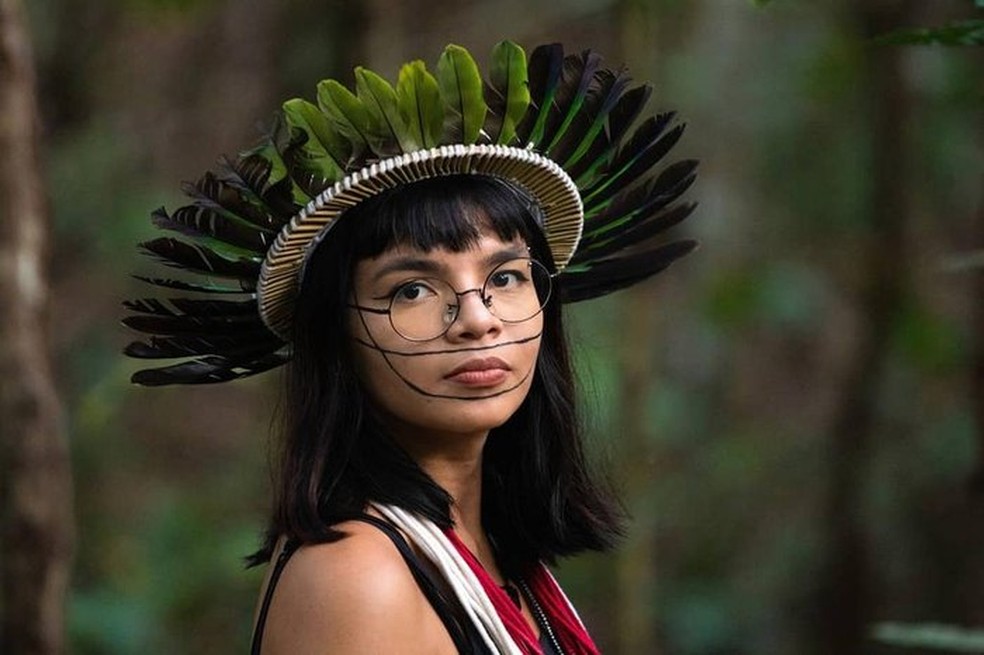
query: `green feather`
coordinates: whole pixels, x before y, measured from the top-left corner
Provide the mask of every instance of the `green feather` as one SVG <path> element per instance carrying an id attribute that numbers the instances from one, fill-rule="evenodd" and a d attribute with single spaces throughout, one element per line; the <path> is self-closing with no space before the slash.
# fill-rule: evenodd
<path id="1" fill-rule="evenodd" d="M 349 150 L 348 142 L 334 130 L 322 112 L 313 104 L 302 99 L 296 98 L 284 102 L 283 107 L 285 119 L 291 129 L 300 129 L 309 136 L 303 147 L 305 158 L 322 176 L 334 182 L 344 176 L 344 169 Z"/>
<path id="2" fill-rule="evenodd" d="M 319 106 L 335 129 L 352 143 L 354 157 L 359 158 L 367 149 L 371 149 L 369 134 L 371 121 L 369 111 L 356 95 L 336 80 L 327 79 L 319 83 L 317 87 L 317 97 Z"/>
<path id="3" fill-rule="evenodd" d="M 411 133 L 401 115 L 396 92 L 387 81 L 372 71 L 358 66 L 355 70 L 357 95 L 370 114 L 372 137 L 379 142 L 373 145 L 375 152 L 385 151 L 391 155 L 418 149 Z"/>
<path id="4" fill-rule="evenodd" d="M 444 118 L 438 81 L 427 71 L 424 62 L 417 60 L 404 64 L 400 71 L 396 90 L 398 103 L 401 115 L 408 129 L 408 135 L 411 140 L 411 146 L 403 149 L 408 152 L 423 148 L 432 148 L 439 145 Z"/>
<path id="5" fill-rule="evenodd" d="M 455 45 L 447 45 L 437 64 L 437 76 L 446 109 L 446 124 L 449 128 L 446 133 L 456 142 L 460 127 L 460 143 L 471 144 L 476 143 L 484 122 L 487 109 L 483 95 L 481 75 L 476 63 L 466 49 Z"/>
<path id="6" fill-rule="evenodd" d="M 560 83 L 564 62 L 563 48 L 559 43 L 537 47 L 531 55 L 528 67 L 531 92 L 531 103 L 535 103 L 535 111 L 526 119 L 534 121 L 532 127 L 528 128 L 526 141 L 541 151 L 547 150 L 542 143 L 547 121 L 551 114 Z"/>
<path id="7" fill-rule="evenodd" d="M 530 102 L 530 94 L 528 84 L 526 56 L 522 48 L 511 41 L 502 41 L 493 48 L 491 59 L 490 78 L 490 85 L 503 99 L 504 109 L 501 128 L 496 141 L 500 144 L 507 144 L 512 141 L 516 134 L 516 128 L 525 115 Z"/>

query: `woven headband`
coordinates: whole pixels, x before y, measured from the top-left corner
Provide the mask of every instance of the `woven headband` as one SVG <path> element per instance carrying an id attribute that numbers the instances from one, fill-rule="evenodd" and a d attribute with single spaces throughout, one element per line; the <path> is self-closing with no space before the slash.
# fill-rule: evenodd
<path id="1" fill-rule="evenodd" d="M 133 313 L 122 322 L 150 337 L 130 344 L 124 352 L 132 357 L 180 361 L 135 373 L 133 382 L 152 385 L 220 382 L 255 374 L 287 362 L 295 302 L 308 258 L 346 210 L 383 191 L 428 178 L 467 173 L 505 179 L 521 187 L 542 210 L 544 234 L 555 261 L 564 303 L 585 300 L 627 287 L 660 271 L 697 246 L 692 240 L 665 242 L 659 237 L 690 214 L 695 204 L 675 202 L 695 179 L 696 161 L 686 160 L 657 168 L 684 130 L 672 111 L 638 120 L 652 91 L 648 86 L 631 87 L 626 71 L 605 68 L 599 55 L 590 51 L 565 56 L 560 44 L 537 47 L 528 59 L 520 46 L 505 40 L 493 49 L 487 81 L 466 49 L 451 44 L 442 53 L 433 75 L 420 60 L 404 64 L 395 87 L 372 71 L 357 67 L 355 93 L 333 79 L 319 83 L 316 104 L 298 98 L 286 101 L 276 127 L 261 145 L 233 160 L 221 159 L 216 168 L 183 189 L 192 202 L 169 215 L 163 208 L 151 214 L 154 224 L 177 235 L 141 243 L 143 250 L 169 266 L 194 274 L 191 278 L 139 278 L 159 287 L 196 294 L 197 298 L 141 299 L 123 303 Z"/>

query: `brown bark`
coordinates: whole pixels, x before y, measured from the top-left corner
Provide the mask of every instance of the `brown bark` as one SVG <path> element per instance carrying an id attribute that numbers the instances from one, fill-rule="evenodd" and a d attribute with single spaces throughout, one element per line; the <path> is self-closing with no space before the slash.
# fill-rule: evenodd
<path id="1" fill-rule="evenodd" d="M 851 5 L 859 36 L 867 42 L 860 80 L 860 101 L 864 108 L 870 178 L 866 220 L 869 227 L 861 253 L 862 261 L 856 300 L 861 316 L 854 364 L 844 384 L 844 401 L 833 423 L 830 441 L 830 472 L 826 502 L 827 554 L 822 579 L 818 641 L 821 651 L 849 655 L 868 651 L 867 632 L 873 619 L 870 562 L 866 544 L 862 506 L 868 454 L 878 427 L 876 412 L 879 387 L 890 342 L 891 329 L 901 309 L 907 281 L 905 229 L 906 207 L 906 141 L 904 128 L 908 103 L 899 48 L 871 46 L 870 38 L 907 23 L 908 1 L 869 0 Z"/>
<path id="2" fill-rule="evenodd" d="M 0 527 L 2 531 L 0 562 L 1 651 L 9 655 L 62 653 L 64 649 L 64 603 L 69 579 L 72 544 L 71 493 L 67 447 L 61 427 L 59 402 L 52 377 L 44 327 L 48 298 L 45 258 L 49 228 L 39 164 L 37 103 L 29 39 L 21 0 L 0 0 L 0 154 L 0 282 L 0 504 Z"/>

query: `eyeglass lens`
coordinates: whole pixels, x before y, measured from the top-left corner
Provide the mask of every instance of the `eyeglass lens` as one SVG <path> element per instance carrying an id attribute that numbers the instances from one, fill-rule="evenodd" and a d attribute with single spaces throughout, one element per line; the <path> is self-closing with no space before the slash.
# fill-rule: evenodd
<path id="1" fill-rule="evenodd" d="M 529 320 L 540 312 L 549 298 L 551 290 L 551 278 L 545 267 L 535 260 L 520 258 L 503 262 L 489 273 L 481 290 L 468 290 L 458 293 L 447 281 L 437 278 L 423 278 L 412 280 L 401 286 L 391 298 L 389 314 L 393 328 L 403 337 L 412 340 L 428 340 L 443 335 L 458 316 L 461 296 L 471 292 L 479 292 L 483 303 L 491 313 L 504 322 L 515 323 Z"/>

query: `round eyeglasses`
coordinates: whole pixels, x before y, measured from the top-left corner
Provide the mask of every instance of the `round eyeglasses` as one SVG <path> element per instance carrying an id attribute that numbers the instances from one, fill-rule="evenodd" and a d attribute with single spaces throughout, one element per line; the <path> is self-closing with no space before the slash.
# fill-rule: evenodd
<path id="1" fill-rule="evenodd" d="M 436 339 L 444 335 L 457 318 L 460 310 L 459 298 L 476 291 L 489 312 L 506 323 L 520 323 L 531 319 L 541 312 L 550 297 L 552 286 L 551 275 L 543 264 L 530 258 L 516 258 L 497 265 L 486 278 L 482 287 L 458 291 L 446 280 L 430 277 L 416 278 L 400 284 L 389 296 L 389 306 L 384 309 L 351 304 L 350 307 L 366 312 L 387 315 L 394 330 L 405 339 L 413 341 L 426 341 Z"/>

